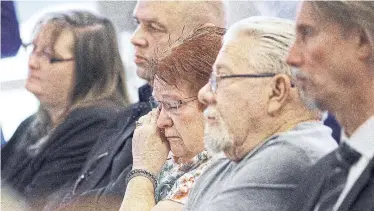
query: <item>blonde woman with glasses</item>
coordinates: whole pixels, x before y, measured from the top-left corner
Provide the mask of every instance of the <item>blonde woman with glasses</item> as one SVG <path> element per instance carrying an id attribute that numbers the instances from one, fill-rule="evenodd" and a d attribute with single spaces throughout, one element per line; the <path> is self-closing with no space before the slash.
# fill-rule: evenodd
<path id="1" fill-rule="evenodd" d="M 105 129 L 112 118 L 118 110 L 128 104 L 127 94 L 124 83 L 125 79 L 123 65 L 119 54 L 115 29 L 107 18 L 97 16 L 88 12 L 78 11 L 48 14 L 42 18 L 35 28 L 32 42 L 26 46 L 30 53 L 28 66 L 30 71 L 25 86 L 28 91 L 34 94 L 41 104 L 38 111 L 21 123 L 13 136 L 1 151 L 1 169 L 2 185 L 7 186 L 24 197 L 34 209 L 38 209 L 44 202 L 46 197 L 58 189 L 69 180 L 77 178 L 81 168 L 87 156 L 101 131 Z"/>

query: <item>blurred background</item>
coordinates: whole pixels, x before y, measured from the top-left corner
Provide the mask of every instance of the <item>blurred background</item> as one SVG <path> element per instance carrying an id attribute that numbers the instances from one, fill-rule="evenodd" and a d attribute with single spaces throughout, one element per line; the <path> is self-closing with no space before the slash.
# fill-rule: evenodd
<path id="1" fill-rule="evenodd" d="M 137 1 L 33 1 L 15 1 L 15 7 L 20 29 L 21 38 L 23 43 L 29 43 L 33 28 L 39 17 L 48 12 L 55 11 L 65 11 L 71 9 L 80 9 L 87 10 L 104 15 L 110 18 L 117 27 L 120 50 L 126 69 L 127 84 L 131 101 L 135 103 L 138 99 L 137 92 L 137 88 L 146 82 L 136 77 L 135 65 L 133 62 L 133 50 L 130 41 L 130 37 L 136 26 L 132 16 L 132 11 Z M 5 140 L 9 140 L 17 127 L 24 119 L 36 111 L 38 107 L 38 102 L 32 94 L 25 90 L 24 85 L 28 72 L 28 58 L 22 46 L 15 57 L 3 58 L 0 61 L 0 122 L 4 135 Z M 260 15 L 280 17 L 294 20 L 298 1 L 227 1 L 229 13 L 229 25 L 239 20 L 247 17 Z"/>

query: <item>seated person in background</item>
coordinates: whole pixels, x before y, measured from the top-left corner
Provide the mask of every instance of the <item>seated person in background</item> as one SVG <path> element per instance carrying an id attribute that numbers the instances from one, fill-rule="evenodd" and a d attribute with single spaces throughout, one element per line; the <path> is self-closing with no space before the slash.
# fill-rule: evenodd
<path id="1" fill-rule="evenodd" d="M 207 150 L 219 153 L 214 161 L 204 172 L 195 185 L 190 194 L 185 210 L 198 211 L 228 210 L 232 211 L 243 210 L 279 211 L 284 209 L 295 188 L 299 183 L 302 172 L 323 156 L 334 149 L 337 145 L 331 135 L 331 129 L 323 125 L 321 121 L 321 114 L 317 111 L 308 110 L 302 102 L 298 87 L 294 86 L 291 77 L 291 68 L 284 61 L 289 46 L 294 38 L 293 30 L 294 24 L 290 21 L 275 18 L 259 17 L 252 17 L 238 22 L 229 29 L 224 38 L 223 46 L 214 65 L 212 75 L 209 83 L 201 89 L 198 96 L 200 101 L 207 106 L 204 112 L 206 122 L 204 140 Z"/>
<path id="2" fill-rule="evenodd" d="M 14 1 L 1 1 L 1 58 L 9 57 L 11 56 L 15 56 L 17 53 L 21 45 L 21 41 L 19 29 L 19 25 L 16 14 L 15 8 Z M 10 71 L 12 70 L 7 70 Z"/>
<path id="3" fill-rule="evenodd" d="M 0 133 L 1 147 L 2 147 L 8 142 L 6 142 L 2 131 L 1 124 L 0 126 Z"/>
<path id="4" fill-rule="evenodd" d="M 98 135 L 115 115 L 118 110 L 128 104 L 123 64 L 118 51 L 115 29 L 108 19 L 94 15 L 88 12 L 73 11 L 65 13 L 53 13 L 43 17 L 35 28 L 35 36 L 29 47 L 31 51 L 29 59 L 29 75 L 26 82 L 26 89 L 35 95 L 40 103 L 39 110 L 24 121 L 1 151 L 1 172 L 2 184 L 14 190 L 27 199 L 34 206 L 38 207 L 42 205 L 45 197 L 58 189 L 67 181 L 77 177 L 88 154 L 95 143 Z"/>
<path id="5" fill-rule="evenodd" d="M 133 169 L 128 176 L 128 183 L 121 210 L 134 210 L 138 211 L 147 210 L 180 210 L 187 200 L 189 191 L 210 161 L 210 155 L 204 150 L 203 135 L 203 112 L 204 106 L 198 102 L 197 95 L 199 90 L 208 80 L 211 73 L 211 68 L 221 46 L 221 40 L 225 30 L 214 26 L 199 28 L 191 35 L 172 46 L 170 52 L 156 64 L 154 82 L 153 100 L 159 107 L 139 119 L 137 128 L 134 133 L 133 144 Z"/>

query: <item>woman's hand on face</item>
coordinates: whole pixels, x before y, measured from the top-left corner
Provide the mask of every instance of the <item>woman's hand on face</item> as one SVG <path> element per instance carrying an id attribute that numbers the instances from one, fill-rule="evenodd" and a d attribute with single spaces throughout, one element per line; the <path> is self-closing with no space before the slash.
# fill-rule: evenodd
<path id="1" fill-rule="evenodd" d="M 160 129 L 157 127 L 156 122 L 160 112 L 158 108 L 154 109 L 146 115 L 141 117 L 138 121 L 137 126 L 135 130 L 132 142 L 133 162 L 133 169 L 143 169 L 148 171 L 156 175 L 158 175 L 163 165 L 166 161 L 168 154 L 170 150 L 168 142 L 163 138 L 164 134 L 161 134 Z"/>

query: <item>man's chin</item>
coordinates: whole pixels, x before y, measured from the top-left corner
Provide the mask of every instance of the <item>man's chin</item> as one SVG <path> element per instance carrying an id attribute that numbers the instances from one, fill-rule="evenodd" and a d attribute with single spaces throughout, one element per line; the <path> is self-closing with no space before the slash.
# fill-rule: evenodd
<path id="1" fill-rule="evenodd" d="M 151 81 L 152 77 L 152 73 L 150 69 L 149 68 L 141 67 L 137 67 L 137 76 L 141 78 L 142 79 L 149 81 Z"/>
<path id="2" fill-rule="evenodd" d="M 313 110 L 323 111 L 324 110 L 322 105 L 310 92 L 310 90 L 300 89 L 299 90 L 299 95 L 301 100 L 308 109 Z"/>
<path id="3" fill-rule="evenodd" d="M 207 124 L 205 125 L 204 136 L 204 142 L 205 148 L 209 151 L 213 153 L 217 153 L 217 154 L 225 151 L 232 146 L 232 144 L 228 131 L 223 127 L 218 127 L 221 125 L 217 124 L 213 125 Z"/>

